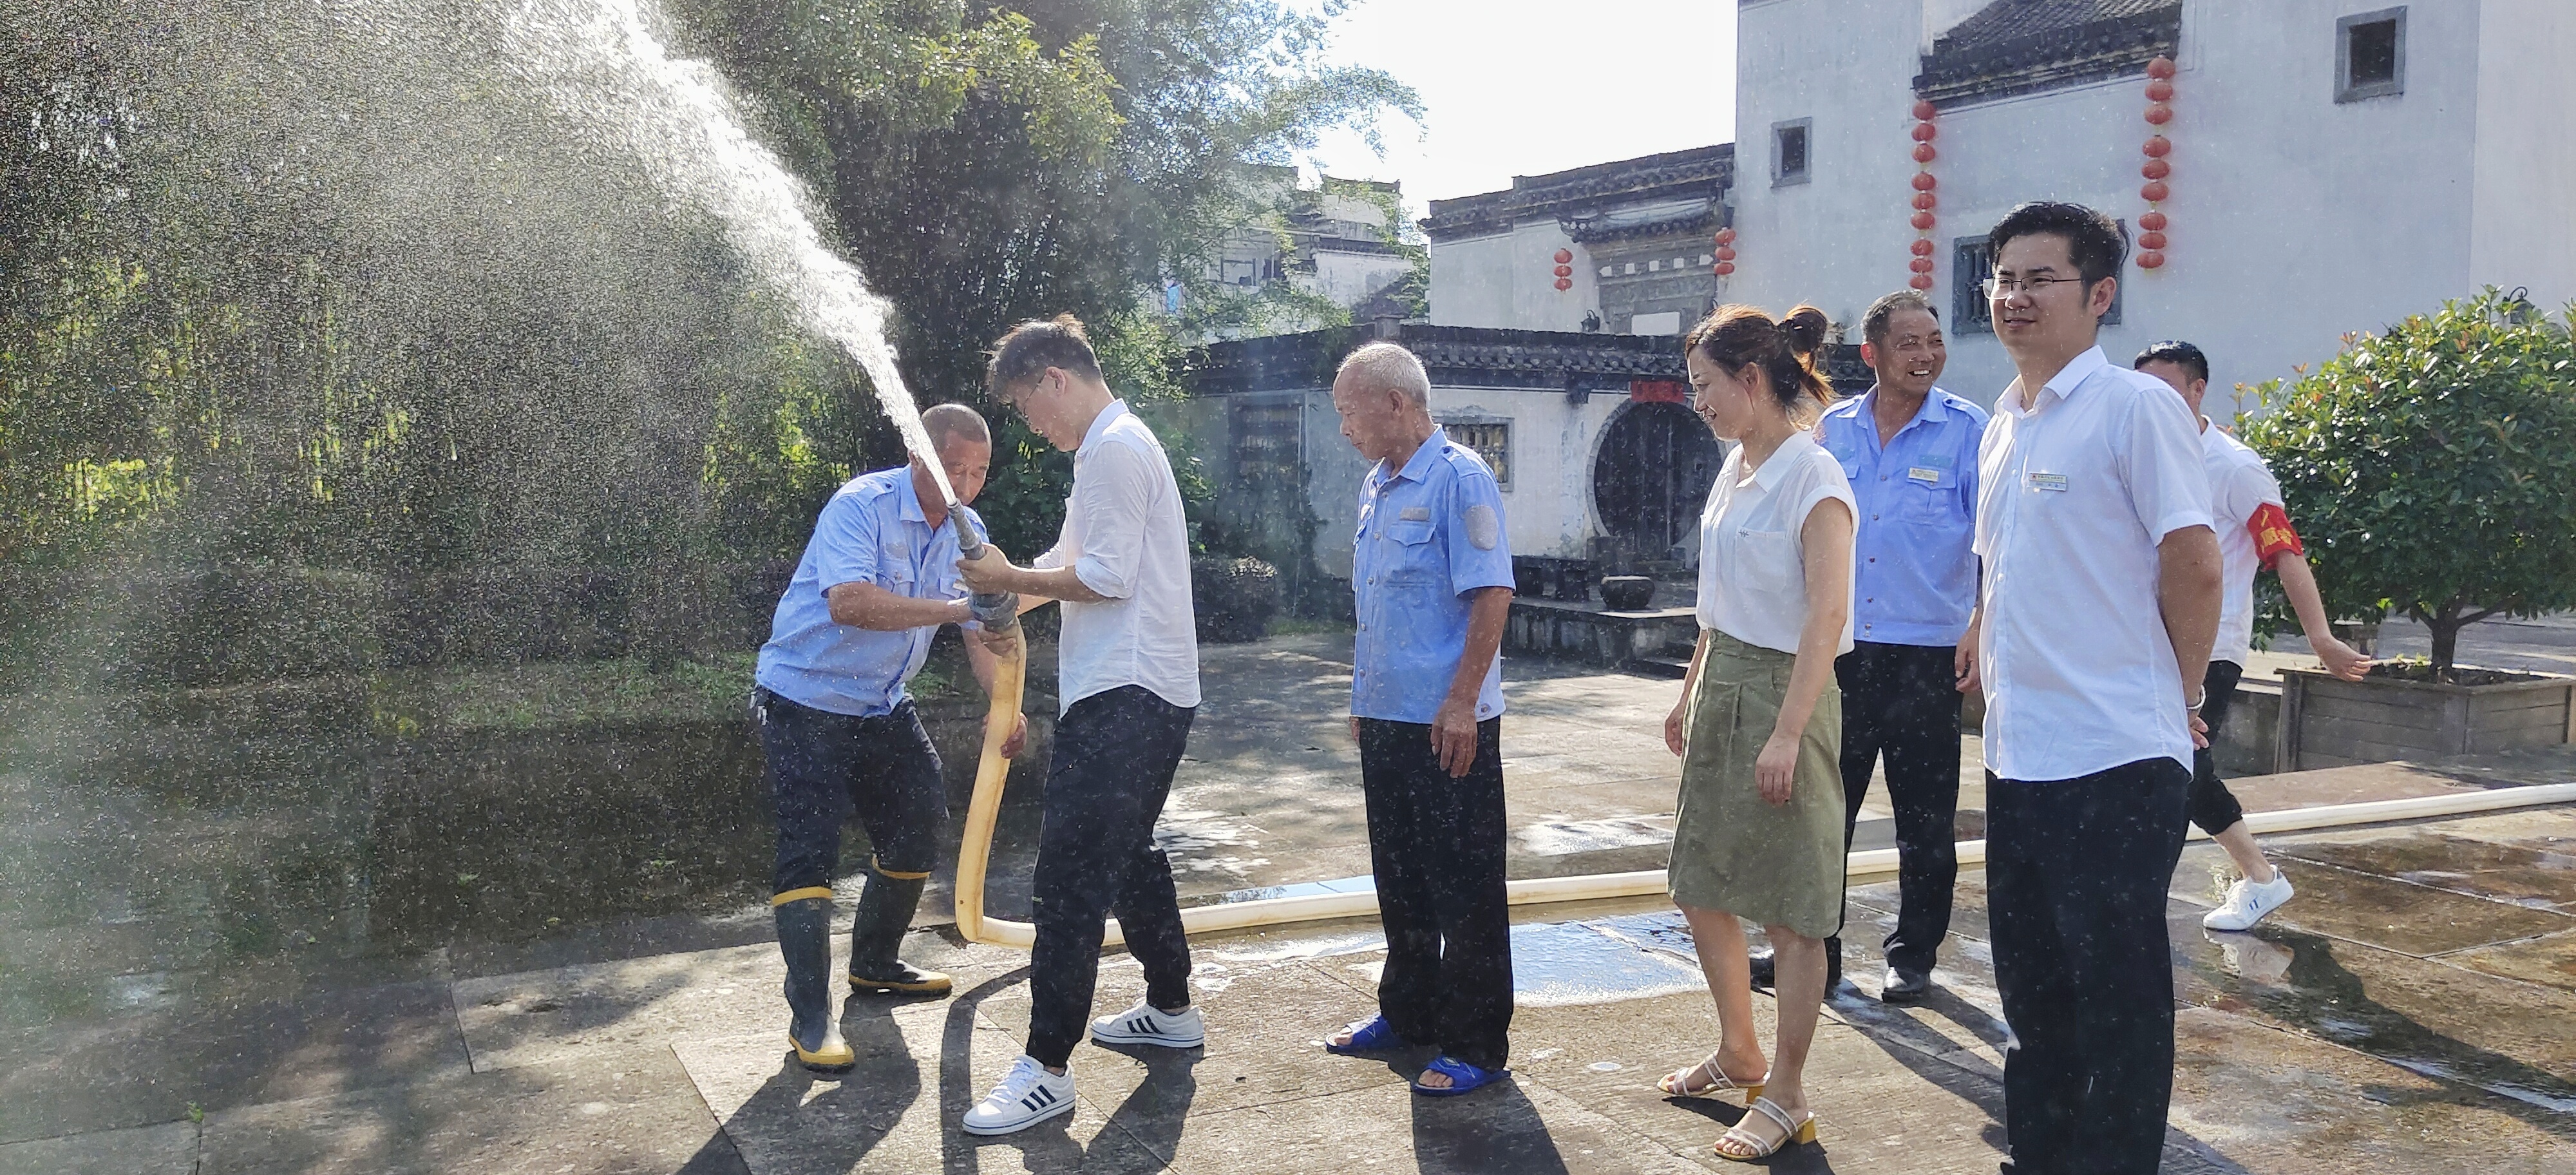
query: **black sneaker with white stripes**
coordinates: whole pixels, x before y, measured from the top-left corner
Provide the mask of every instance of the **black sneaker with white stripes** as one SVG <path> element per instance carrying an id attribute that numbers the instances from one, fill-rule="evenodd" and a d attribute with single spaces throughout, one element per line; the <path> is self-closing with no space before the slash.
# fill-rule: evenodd
<path id="1" fill-rule="evenodd" d="M 964 1115 L 961 1125 L 965 1133 L 984 1136 L 1008 1134 L 1073 1110 L 1076 1099 L 1069 1066 L 1064 1074 L 1052 1074 L 1034 1058 L 1022 1054 L 999 1084 Z"/>
<path id="2" fill-rule="evenodd" d="M 1120 1013 L 1092 1021 L 1090 1032 L 1094 1042 L 1110 1045 L 1139 1044 L 1178 1049 L 1196 1048 L 1205 1044 L 1204 1022 L 1195 1006 L 1186 1007 L 1176 1014 L 1164 1013 L 1141 1001 L 1134 1006 Z"/>

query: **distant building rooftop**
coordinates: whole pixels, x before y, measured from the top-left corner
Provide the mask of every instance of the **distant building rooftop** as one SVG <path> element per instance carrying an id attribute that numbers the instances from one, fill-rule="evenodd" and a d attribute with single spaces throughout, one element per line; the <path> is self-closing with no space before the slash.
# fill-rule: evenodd
<path id="1" fill-rule="evenodd" d="M 1552 216 L 1569 223 L 1569 233 L 1611 206 L 1697 198 L 1716 201 L 1732 183 L 1735 152 L 1732 142 L 1583 167 L 1537 176 L 1515 176 L 1510 190 L 1432 201 L 1420 226 L 1435 242 L 1507 231 L 1521 218 Z"/>
<path id="2" fill-rule="evenodd" d="M 1434 386 L 1626 393 L 1634 382 L 1686 382 L 1683 339 L 1677 336 L 1620 335 L 1449 326 L 1409 322 L 1390 325 L 1392 334 L 1368 325 L 1223 341 L 1193 353 L 1182 376 L 1195 395 L 1329 388 L 1341 359 L 1361 344 L 1382 338 L 1403 344 L 1422 360 Z M 1827 374 L 1843 394 L 1856 394 L 1870 386 L 1873 374 L 1860 361 L 1857 345 L 1836 345 L 1827 353 Z"/>
<path id="3" fill-rule="evenodd" d="M 1919 97 L 1941 104 L 1993 99 L 2138 73 L 2157 55 L 2174 55 L 2178 47 L 2183 5 L 2179 0 L 1996 0 L 1940 37 L 1922 62 L 1914 87 Z"/>

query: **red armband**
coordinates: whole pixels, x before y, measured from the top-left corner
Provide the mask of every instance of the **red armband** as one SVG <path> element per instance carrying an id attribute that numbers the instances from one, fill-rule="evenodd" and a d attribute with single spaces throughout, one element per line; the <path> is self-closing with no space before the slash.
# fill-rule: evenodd
<path id="1" fill-rule="evenodd" d="M 2270 568 L 2279 556 L 2286 553 L 2304 556 L 2303 544 L 2282 507 L 2276 504 L 2264 503 L 2254 513 L 2246 524 L 2256 546 L 2258 566 Z"/>

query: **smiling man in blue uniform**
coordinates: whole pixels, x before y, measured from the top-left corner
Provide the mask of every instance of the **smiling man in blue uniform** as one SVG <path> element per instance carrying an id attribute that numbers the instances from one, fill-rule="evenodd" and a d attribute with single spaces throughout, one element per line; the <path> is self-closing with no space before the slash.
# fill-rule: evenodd
<path id="1" fill-rule="evenodd" d="M 1498 651 L 1514 590 L 1499 487 L 1483 459 L 1447 438 L 1428 413 L 1428 375 L 1411 351 L 1383 341 L 1361 347 L 1342 363 L 1332 391 L 1344 435 L 1374 466 L 1361 488 L 1352 572 L 1357 620 L 1351 725 L 1360 749 L 1375 882 L 1388 945 L 1376 1016 L 1351 1024 L 1327 1043 L 1333 1053 L 1364 1053 L 1431 1045 L 1440 1053 L 1413 1083 L 1417 1094 L 1453 1097 L 1503 1078 L 1513 997 L 1505 875 L 1505 823 L 1499 731 L 1503 708 Z"/>
<path id="2" fill-rule="evenodd" d="M 938 995 L 951 989 L 950 977 L 906 964 L 896 954 L 938 854 L 936 840 L 946 814 L 941 763 L 906 690 L 941 624 L 973 625 L 956 568 L 959 526 L 983 533 L 981 521 L 967 507 L 985 482 L 991 450 L 989 428 L 974 410 L 954 404 L 930 408 L 923 422 L 959 502 L 954 520 L 922 464 L 868 473 L 843 486 L 824 507 L 759 655 L 754 698 L 778 830 L 773 906 L 787 977 L 791 1041 L 803 1065 L 826 1070 L 849 1066 L 856 1058 L 831 1026 L 829 930 L 843 823 L 856 812 L 874 849 L 853 929 L 848 983 L 855 990 Z M 978 639 L 966 645 L 978 680 L 990 689 L 994 658 Z M 1004 750 L 1015 755 L 1026 730 L 1020 727 Z"/>
<path id="3" fill-rule="evenodd" d="M 1917 1003 L 1929 993 L 1931 971 L 1949 923 L 1957 868 L 1954 825 L 1960 781 L 1962 645 L 1977 592 L 1977 563 L 1972 548 L 1979 448 L 1988 419 L 1985 410 L 1935 385 L 1946 363 L 1946 346 L 1936 312 L 1921 293 L 1905 289 L 1880 298 L 1863 316 L 1863 357 L 1878 378 L 1867 394 L 1827 409 L 1817 429 L 1821 443 L 1839 462 L 1859 503 L 1855 549 L 1854 649 L 1835 661 L 1844 701 L 1841 755 L 1847 852 L 1874 772 L 1882 756 L 1899 860 L 1900 912 L 1883 944 L 1887 967 L 1880 998 L 1889 1003 Z M 1840 981 L 1840 939 L 1828 939 L 1829 993 Z"/>

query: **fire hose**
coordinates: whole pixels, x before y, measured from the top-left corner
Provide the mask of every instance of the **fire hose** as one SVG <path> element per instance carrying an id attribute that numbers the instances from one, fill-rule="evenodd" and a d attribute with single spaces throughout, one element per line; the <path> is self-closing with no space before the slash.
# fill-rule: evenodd
<path id="1" fill-rule="evenodd" d="M 998 659 L 975 784 L 967 812 L 958 859 L 954 902 L 959 932 L 969 941 L 1028 950 L 1035 943 L 1033 924 L 986 917 L 984 903 L 994 831 L 1011 762 L 1002 752 L 1017 723 L 1024 696 L 1027 642 L 1014 613 L 1005 619 L 982 621 L 988 632 L 1008 631 L 1015 637 L 1007 651 L 996 650 Z M 2502 788 L 2248 814 L 2246 822 L 2253 833 L 2273 833 L 2461 815 L 2576 801 L 2576 782 Z M 1200 934 L 1368 916 L 1378 913 L 1375 892 L 1363 891 L 1250 900 L 1184 908 L 1181 915 L 1186 933 Z M 1516 906 L 1662 895 L 1668 891 L 1665 869 L 1517 880 L 1507 882 L 1508 903 Z M 1853 851 L 1846 860 L 1848 881 L 1892 875 L 1898 870 L 1896 849 Z M 1986 858 L 1985 840 L 1959 841 L 1958 860 L 1962 866 L 1982 865 Z M 970 559 L 980 554 L 983 546 L 961 527 L 961 552 Z M 1107 922 L 1104 948 L 1124 941 L 1114 919 Z M 1006 610 L 999 600 L 978 596 L 978 613 Z M 2207 839 L 2194 827 L 2192 839 Z"/>

